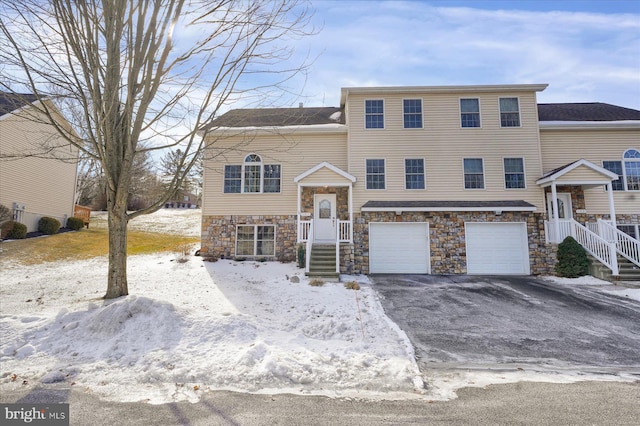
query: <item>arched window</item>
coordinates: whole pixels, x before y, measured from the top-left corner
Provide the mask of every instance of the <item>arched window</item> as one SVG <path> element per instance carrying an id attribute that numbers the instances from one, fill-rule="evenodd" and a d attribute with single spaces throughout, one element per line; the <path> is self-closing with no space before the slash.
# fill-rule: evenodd
<path id="1" fill-rule="evenodd" d="M 612 183 L 614 191 L 640 191 L 640 150 L 636 149 L 628 149 L 623 153 L 622 160 L 612 161 L 603 161 L 603 167 L 608 170 L 617 174 L 620 177 Z"/>
<path id="2" fill-rule="evenodd" d="M 244 192 L 249 193 L 256 193 L 261 192 L 261 184 L 262 160 L 260 156 L 255 154 L 251 154 L 246 156 L 243 167 L 244 171 L 243 175 L 244 177 Z"/>
<path id="3" fill-rule="evenodd" d="M 640 191 L 640 151 L 635 149 L 629 149 L 624 153 L 623 158 L 624 170 L 625 174 L 626 188 L 629 191 Z"/>
<path id="4" fill-rule="evenodd" d="M 276 164 L 264 164 L 260 155 L 256 154 L 249 154 L 244 159 L 243 163 L 238 165 L 225 165 L 224 176 L 224 193 L 280 193 L 281 170 L 281 166 Z"/>

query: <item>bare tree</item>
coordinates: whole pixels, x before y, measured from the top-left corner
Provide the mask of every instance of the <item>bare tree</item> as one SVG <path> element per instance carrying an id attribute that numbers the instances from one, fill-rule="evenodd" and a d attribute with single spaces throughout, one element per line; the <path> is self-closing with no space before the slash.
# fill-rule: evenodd
<path id="1" fill-rule="evenodd" d="M 0 88 L 10 91 L 27 90 L 36 95 L 39 112 L 64 138 L 100 164 L 106 180 L 109 235 L 109 266 L 106 299 L 128 294 L 127 269 L 127 222 L 136 216 L 153 212 L 160 208 L 189 175 L 204 147 L 204 138 L 197 135 L 198 130 L 211 131 L 205 125 L 227 104 L 233 101 L 278 92 L 295 75 L 305 71 L 303 64 L 288 69 L 285 62 L 292 57 L 291 39 L 309 35 L 309 6 L 300 0 L 103 0 L 48 0 L 0 0 Z M 136 157 L 153 150 L 174 149 L 180 147 L 181 155 L 167 187 L 148 208 L 127 213 L 127 201 Z M 71 128 L 65 128 L 56 118 L 53 103 L 71 123 Z"/>

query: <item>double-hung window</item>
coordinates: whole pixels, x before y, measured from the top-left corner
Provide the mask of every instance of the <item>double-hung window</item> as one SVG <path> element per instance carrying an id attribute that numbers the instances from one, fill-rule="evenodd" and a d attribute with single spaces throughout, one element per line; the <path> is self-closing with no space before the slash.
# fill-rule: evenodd
<path id="1" fill-rule="evenodd" d="M 635 149 L 628 149 L 623 153 L 623 157 L 621 161 L 603 161 L 603 168 L 615 173 L 620 177 L 616 180 L 612 181 L 612 189 L 615 191 L 640 191 L 640 151 Z"/>
<path id="2" fill-rule="evenodd" d="M 405 159 L 405 189 L 425 189 L 425 178 L 424 159 Z"/>
<path id="3" fill-rule="evenodd" d="M 251 154 L 245 157 L 243 165 L 225 165 L 224 174 L 224 193 L 279 193 L 281 189 L 281 165 L 263 164 L 261 157 L 255 154 Z"/>
<path id="4" fill-rule="evenodd" d="M 483 160 L 480 158 L 463 158 L 464 178 L 464 185 L 465 189 L 484 189 L 484 177 Z"/>
<path id="5" fill-rule="evenodd" d="M 480 118 L 479 99 L 475 98 L 471 98 L 467 99 L 460 99 L 461 127 L 464 128 L 477 128 L 481 126 L 480 122 Z"/>
<path id="6" fill-rule="evenodd" d="M 366 189 L 385 189 L 385 159 L 366 159 Z"/>
<path id="7" fill-rule="evenodd" d="M 411 128 L 422 128 L 422 99 L 404 99 L 403 102 L 404 124 L 404 129 Z"/>
<path id="8" fill-rule="evenodd" d="M 505 189 L 525 189 L 525 183 L 524 162 L 523 158 L 504 158 L 503 160 L 505 181 Z"/>
<path id="9" fill-rule="evenodd" d="M 519 103 L 518 98 L 514 97 L 510 98 L 500 98 L 499 100 L 501 127 L 520 127 L 520 122 Z"/>
<path id="10" fill-rule="evenodd" d="M 380 129 L 384 128 L 384 100 L 365 100 L 365 128 L 370 129 Z"/>
<path id="11" fill-rule="evenodd" d="M 238 225 L 236 229 L 236 255 L 249 256 L 275 256 L 275 226 L 271 225 Z"/>

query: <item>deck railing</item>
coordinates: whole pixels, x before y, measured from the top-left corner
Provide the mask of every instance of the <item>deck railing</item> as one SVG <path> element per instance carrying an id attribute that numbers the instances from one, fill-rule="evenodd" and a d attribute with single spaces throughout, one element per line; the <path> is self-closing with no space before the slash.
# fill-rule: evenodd
<path id="1" fill-rule="evenodd" d="M 350 220 L 338 220 L 337 222 L 336 237 L 338 242 L 353 242 L 352 232 L 352 228 Z M 298 222 L 298 242 L 301 243 L 306 242 L 310 237 L 310 232 L 312 220 L 302 220 Z"/>
<path id="2" fill-rule="evenodd" d="M 640 241 L 614 227 L 606 221 L 599 219 L 597 223 L 598 234 L 603 238 L 608 241 L 615 244 L 618 253 L 640 267 Z"/>

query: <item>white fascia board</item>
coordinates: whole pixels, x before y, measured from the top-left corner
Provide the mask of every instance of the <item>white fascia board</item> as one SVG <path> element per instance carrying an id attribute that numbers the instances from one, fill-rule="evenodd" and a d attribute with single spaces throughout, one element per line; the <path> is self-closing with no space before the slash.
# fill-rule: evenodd
<path id="1" fill-rule="evenodd" d="M 575 162 L 569 166 L 557 172 L 552 175 L 536 181 L 536 184 L 544 187 L 550 185 L 554 181 L 558 181 L 560 177 L 581 166 L 584 166 L 611 179 L 603 183 L 587 183 L 590 181 L 571 181 L 573 183 L 568 183 L 569 181 L 563 181 L 562 183 L 577 185 L 588 184 L 593 184 L 597 185 L 602 184 L 608 184 L 611 180 L 616 180 L 620 177 L 618 175 L 592 163 L 586 160 L 582 159 Z"/>
<path id="2" fill-rule="evenodd" d="M 462 92 L 466 93 L 493 92 L 513 92 L 534 91 L 539 92 L 545 90 L 549 84 L 507 84 L 505 85 L 463 85 L 441 86 L 393 86 L 371 87 L 346 87 L 341 89 L 341 94 L 340 105 L 345 105 L 347 97 L 351 94 L 364 94 L 379 95 L 401 93 L 445 93 Z"/>
<path id="3" fill-rule="evenodd" d="M 229 136 L 240 135 L 247 133 L 254 135 L 268 135 L 291 134 L 346 134 L 348 130 L 348 126 L 341 124 L 320 124 L 316 125 L 281 126 L 259 127 L 218 127 L 207 132 L 209 134 Z M 203 136 L 203 130 L 197 132 L 199 136 Z"/>
<path id="4" fill-rule="evenodd" d="M 362 207 L 360 211 L 367 212 L 387 212 L 391 211 L 400 212 L 453 212 L 473 212 L 496 211 L 515 211 L 513 212 L 522 211 L 530 211 L 532 212 L 537 210 L 536 206 L 528 207 L 513 207 L 491 206 L 485 207 Z"/>
<path id="5" fill-rule="evenodd" d="M 600 129 L 633 129 L 637 128 L 640 129 L 640 121 L 636 120 L 624 120 L 620 121 L 539 121 L 539 127 L 541 131 L 548 130 L 577 130 Z"/>
<path id="6" fill-rule="evenodd" d="M 296 183 L 323 168 L 326 168 L 348 180 L 353 183 L 356 182 L 356 178 L 352 175 L 333 165 L 325 161 L 320 163 L 299 175 L 294 178 L 294 182 Z"/>

